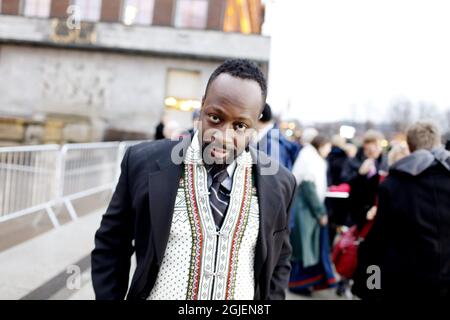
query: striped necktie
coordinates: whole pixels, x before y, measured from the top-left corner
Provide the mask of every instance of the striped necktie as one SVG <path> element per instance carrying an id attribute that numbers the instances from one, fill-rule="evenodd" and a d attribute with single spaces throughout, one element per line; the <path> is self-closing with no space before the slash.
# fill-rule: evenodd
<path id="1" fill-rule="evenodd" d="M 228 173 L 225 166 L 212 165 L 208 171 L 212 179 L 212 183 L 209 189 L 210 194 L 209 195 L 210 204 L 213 215 L 217 229 L 220 229 L 224 219 L 229 202 L 230 196 L 229 191 L 221 183 L 228 177 Z"/>

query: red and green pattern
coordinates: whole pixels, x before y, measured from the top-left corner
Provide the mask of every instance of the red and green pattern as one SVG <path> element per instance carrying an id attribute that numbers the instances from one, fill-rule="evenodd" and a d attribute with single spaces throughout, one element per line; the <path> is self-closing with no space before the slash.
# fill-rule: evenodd
<path id="1" fill-rule="evenodd" d="M 199 207 L 195 191 L 196 175 L 195 169 L 197 169 L 195 164 L 185 164 L 184 173 L 184 187 L 187 207 L 192 236 L 191 260 L 189 272 L 188 288 L 186 298 L 189 300 L 195 300 L 199 299 L 199 293 L 202 264 L 202 256 L 204 253 L 204 237 L 201 220 Z M 246 167 L 244 174 L 244 192 L 239 208 L 238 219 L 234 227 L 233 231 L 228 263 L 229 264 L 227 276 L 225 298 L 227 300 L 233 299 L 234 295 L 238 261 L 239 251 L 248 221 L 252 194 L 252 180 L 251 167 Z"/>
<path id="2" fill-rule="evenodd" d="M 234 231 L 229 261 L 229 270 L 227 278 L 227 288 L 225 300 L 229 300 L 233 299 L 234 295 L 238 262 L 239 251 L 247 224 L 248 220 L 250 206 L 252 193 L 252 182 L 251 167 L 247 167 L 245 170 L 245 181 L 244 194 L 241 205 L 239 218 Z"/>
<path id="3" fill-rule="evenodd" d="M 186 300 L 198 300 L 199 285 L 200 281 L 201 259 L 203 251 L 203 236 L 201 223 L 194 186 L 195 186 L 194 171 L 194 165 L 186 164 L 184 172 L 184 187 L 186 199 L 186 203 L 191 227 L 192 238 L 191 263 L 189 271 L 189 275 L 187 295 Z"/>

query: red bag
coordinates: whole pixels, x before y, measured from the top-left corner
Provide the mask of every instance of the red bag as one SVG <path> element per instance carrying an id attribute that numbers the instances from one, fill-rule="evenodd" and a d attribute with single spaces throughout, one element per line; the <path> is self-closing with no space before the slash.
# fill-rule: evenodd
<path id="1" fill-rule="evenodd" d="M 358 232 L 356 225 L 352 227 L 341 235 L 333 249 L 332 256 L 332 260 L 338 273 L 343 277 L 351 279 L 357 267 L 357 253 L 359 245 L 364 239 L 372 227 L 374 220 L 369 220 L 364 226 L 362 230 Z M 379 183 L 383 182 L 387 174 L 380 174 Z M 375 205 L 378 206 L 378 196 L 375 200 Z"/>
<path id="2" fill-rule="evenodd" d="M 337 272 L 343 277 L 351 279 L 357 267 L 357 255 L 358 247 L 360 243 L 365 237 L 369 231 L 373 223 L 373 220 L 367 223 L 359 233 L 356 226 L 352 227 L 341 235 L 338 240 L 333 250 L 332 255 L 332 259 L 335 266 Z"/>

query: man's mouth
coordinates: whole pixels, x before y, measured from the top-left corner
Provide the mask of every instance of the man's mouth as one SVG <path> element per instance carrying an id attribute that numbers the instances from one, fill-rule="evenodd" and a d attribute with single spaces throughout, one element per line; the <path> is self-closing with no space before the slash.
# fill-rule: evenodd
<path id="1" fill-rule="evenodd" d="M 211 151 L 211 155 L 216 158 L 225 158 L 228 153 L 226 149 L 218 147 L 212 147 Z"/>
<path id="2" fill-rule="evenodd" d="M 234 147 L 231 147 L 231 145 L 228 149 L 227 146 L 220 144 L 209 143 L 205 143 L 203 146 L 204 157 L 205 155 L 206 157 L 223 161 L 228 158 L 228 157 L 234 153 Z"/>

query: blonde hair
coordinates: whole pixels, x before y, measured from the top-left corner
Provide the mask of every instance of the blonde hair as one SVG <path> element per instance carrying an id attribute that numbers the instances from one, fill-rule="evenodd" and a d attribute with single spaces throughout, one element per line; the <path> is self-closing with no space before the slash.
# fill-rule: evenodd
<path id="1" fill-rule="evenodd" d="M 348 157 L 352 158 L 355 157 L 355 156 L 357 152 L 357 148 L 354 144 L 348 143 L 344 146 L 344 149 Z"/>
<path id="2" fill-rule="evenodd" d="M 440 132 L 438 126 L 434 122 L 428 121 L 420 121 L 413 124 L 408 128 L 407 133 L 407 142 L 411 152 L 421 149 L 430 150 L 436 147 L 440 146 L 441 142 Z"/>
<path id="3" fill-rule="evenodd" d="M 384 137 L 382 133 L 376 130 L 371 129 L 367 131 L 366 131 L 363 137 L 363 144 L 370 143 L 375 143 L 380 141 L 384 139 Z"/>
<path id="4" fill-rule="evenodd" d="M 339 147 L 343 149 L 345 148 L 346 142 L 345 138 L 337 134 L 332 136 L 331 141 L 332 145 L 335 146 Z"/>

